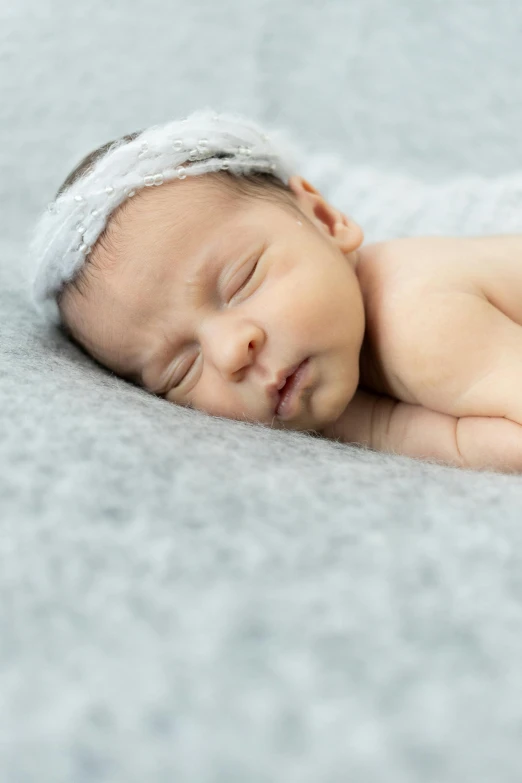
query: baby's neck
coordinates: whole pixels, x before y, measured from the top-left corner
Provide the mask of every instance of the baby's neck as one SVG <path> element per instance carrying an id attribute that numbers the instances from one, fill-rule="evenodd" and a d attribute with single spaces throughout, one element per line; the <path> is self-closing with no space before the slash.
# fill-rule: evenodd
<path id="1" fill-rule="evenodd" d="M 371 263 L 374 256 L 372 252 L 374 246 L 370 244 L 359 248 L 356 252 L 355 268 L 363 299 L 365 315 L 365 332 L 359 356 L 359 386 L 370 392 L 394 396 L 384 377 L 383 369 L 379 360 L 375 342 L 378 319 L 378 297 L 375 293 L 379 292 L 377 267 Z"/>
<path id="2" fill-rule="evenodd" d="M 359 357 L 359 387 L 367 391 L 375 393 L 393 396 L 392 392 L 387 385 L 375 353 L 372 349 L 367 331 L 366 330 Z"/>

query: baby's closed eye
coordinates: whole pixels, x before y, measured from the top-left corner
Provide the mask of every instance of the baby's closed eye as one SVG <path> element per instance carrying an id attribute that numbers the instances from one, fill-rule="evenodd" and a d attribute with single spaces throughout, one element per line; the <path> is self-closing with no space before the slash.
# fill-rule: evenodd
<path id="1" fill-rule="evenodd" d="M 259 266 L 262 253 L 256 255 L 255 259 L 251 264 L 246 266 L 240 275 L 236 275 L 233 285 L 231 287 L 233 291 L 232 294 L 226 294 L 226 299 L 232 301 L 240 292 L 244 292 L 248 287 L 250 283 L 253 279 Z M 197 356 L 188 366 L 184 367 L 181 373 L 176 373 L 175 382 L 169 385 L 171 389 L 177 389 L 188 377 L 195 367 L 197 360 Z"/>
<path id="2" fill-rule="evenodd" d="M 257 260 L 254 265 L 251 271 L 240 285 L 235 291 L 233 296 L 235 296 L 246 287 L 249 282 L 253 277 L 256 271 L 259 264 L 259 260 Z"/>

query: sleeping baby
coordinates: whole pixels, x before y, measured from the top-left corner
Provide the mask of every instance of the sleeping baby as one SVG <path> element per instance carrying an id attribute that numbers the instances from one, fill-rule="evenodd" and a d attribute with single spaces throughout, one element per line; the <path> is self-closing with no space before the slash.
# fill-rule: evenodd
<path id="1" fill-rule="evenodd" d="M 205 108 L 184 119 L 125 136 L 88 155 L 69 176 L 35 228 L 29 252 L 37 265 L 33 296 L 42 313 L 103 366 L 165 400 L 221 417 L 258 423 L 277 429 L 296 430 L 381 451 L 477 470 L 522 472 L 522 236 L 404 238 L 364 245 L 363 228 L 329 202 L 299 172 L 294 149 L 281 132 L 266 133 L 257 123 L 234 114 L 219 114 Z"/>

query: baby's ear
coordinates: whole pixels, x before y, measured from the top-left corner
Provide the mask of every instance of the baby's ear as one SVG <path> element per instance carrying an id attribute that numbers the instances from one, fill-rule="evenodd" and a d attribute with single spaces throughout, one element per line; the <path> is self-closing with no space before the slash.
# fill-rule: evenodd
<path id="1" fill-rule="evenodd" d="M 364 234 L 361 227 L 353 220 L 349 218 L 344 214 L 339 212 L 340 219 L 335 223 L 333 231 L 333 238 L 343 253 L 348 254 L 356 250 L 362 245 L 364 238 Z"/>
<path id="2" fill-rule="evenodd" d="M 308 214 L 310 211 L 310 207 L 312 207 L 318 202 L 325 201 L 320 192 L 309 183 L 305 178 L 298 175 L 294 175 L 289 178 L 288 186 L 293 192 L 300 207 Z"/>
<path id="3" fill-rule="evenodd" d="M 341 220 L 341 213 L 330 205 L 317 189 L 312 186 L 307 180 L 300 176 L 294 175 L 289 180 L 288 185 L 295 195 L 299 206 L 302 210 L 321 230 L 326 232 L 329 236 L 334 236 L 334 230 L 335 224 Z"/>
<path id="4" fill-rule="evenodd" d="M 320 229 L 333 239 L 344 253 L 349 253 L 358 248 L 362 243 L 364 236 L 360 226 L 334 207 L 305 179 L 298 175 L 293 175 L 289 180 L 288 184 L 295 196 L 299 206 L 302 210 Z"/>

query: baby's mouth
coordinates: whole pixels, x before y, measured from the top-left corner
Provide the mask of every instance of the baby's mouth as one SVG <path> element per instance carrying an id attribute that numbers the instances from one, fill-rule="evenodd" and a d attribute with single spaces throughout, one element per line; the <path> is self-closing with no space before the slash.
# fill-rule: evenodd
<path id="1" fill-rule="evenodd" d="M 308 356 L 286 380 L 285 384 L 279 391 L 279 400 L 276 405 L 275 410 L 275 415 L 282 419 L 289 418 L 294 412 L 296 400 L 304 382 L 309 362 Z"/>

